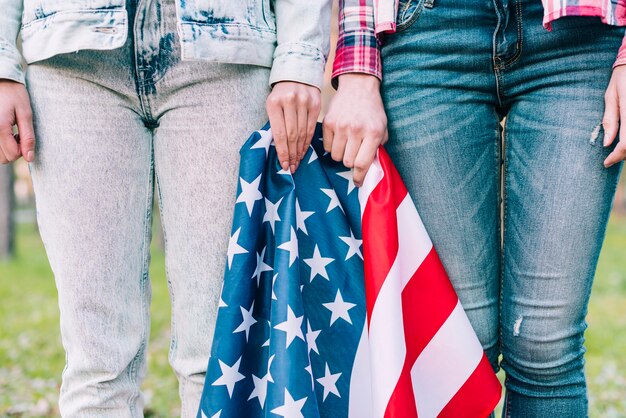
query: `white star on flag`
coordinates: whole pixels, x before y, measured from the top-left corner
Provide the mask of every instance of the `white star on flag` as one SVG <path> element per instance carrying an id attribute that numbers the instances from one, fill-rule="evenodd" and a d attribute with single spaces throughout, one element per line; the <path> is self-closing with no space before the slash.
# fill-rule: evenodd
<path id="1" fill-rule="evenodd" d="M 276 408 L 271 411 L 274 414 L 279 415 L 285 418 L 303 418 L 303 415 L 301 411 L 308 397 L 305 397 L 299 400 L 295 401 L 286 388 L 285 389 L 285 393 L 284 404 L 281 406 Z"/>
<path id="2" fill-rule="evenodd" d="M 241 192 L 236 201 L 236 203 L 240 203 L 245 202 L 249 215 L 251 216 L 255 202 L 264 198 L 259 189 L 259 185 L 261 180 L 262 174 L 260 174 L 257 178 L 250 183 L 247 182 L 240 176 Z"/>
<path id="3" fill-rule="evenodd" d="M 329 393 L 332 393 L 337 396 L 341 397 L 337 388 L 336 383 L 342 373 L 331 374 L 329 368 L 328 363 L 326 363 L 325 370 L 325 376 L 315 379 L 323 386 L 324 390 L 323 397 L 324 402 Z"/>
<path id="4" fill-rule="evenodd" d="M 260 134 L 261 138 L 250 148 L 253 149 L 265 149 L 266 159 L 267 157 L 268 151 L 273 138 L 271 131 L 271 129 L 266 130 L 268 131 L 262 130 L 256 131 Z"/>
<path id="5" fill-rule="evenodd" d="M 316 153 L 314 149 L 308 161 L 308 164 L 310 164 L 314 161 L 318 159 L 317 155 L 317 151 Z M 308 147 L 313 148 L 311 145 Z"/>
<path id="6" fill-rule="evenodd" d="M 290 268 L 298 256 L 298 242 L 295 230 L 291 226 L 290 240 L 278 246 L 277 248 L 284 250 L 289 252 L 289 266 Z"/>
<path id="7" fill-rule="evenodd" d="M 345 303 L 339 290 L 337 290 L 336 298 L 335 298 L 334 302 L 325 303 L 322 305 L 331 311 L 330 327 L 332 326 L 336 320 L 340 318 L 343 319 L 350 324 L 352 324 L 352 322 L 348 311 L 353 308 L 357 304 L 346 302 Z"/>
<path id="8" fill-rule="evenodd" d="M 326 257 L 322 257 L 319 250 L 317 244 L 314 249 L 314 253 L 312 258 L 302 260 L 311 268 L 310 279 L 310 283 L 318 274 L 327 280 L 330 280 L 326 270 L 326 266 L 335 260 L 332 258 Z"/>
<path id="9" fill-rule="evenodd" d="M 221 410 L 219 411 L 210 418 L 220 418 L 221 414 Z M 201 411 L 201 418 L 207 418 L 207 417 L 204 413 L 204 411 Z"/>
<path id="10" fill-rule="evenodd" d="M 349 195 L 356 187 L 353 180 L 353 171 L 351 170 L 350 170 L 342 172 L 336 174 L 341 177 L 347 180 L 348 184 L 347 195 Z"/>
<path id="11" fill-rule="evenodd" d="M 362 259 L 363 257 L 360 248 L 363 241 L 355 238 L 352 231 L 350 229 L 350 237 L 339 237 L 341 241 L 348 245 L 348 251 L 345 259 L 346 261 L 352 257 L 352 256 L 356 255 Z"/>
<path id="12" fill-rule="evenodd" d="M 273 234 L 275 230 L 275 222 L 281 221 L 280 217 L 278 213 L 279 207 L 283 199 L 283 198 L 279 199 L 276 203 L 271 202 L 269 199 L 265 198 L 266 211 L 263 218 L 263 223 L 269 221 Z"/>
<path id="13" fill-rule="evenodd" d="M 286 332 L 286 347 L 287 349 L 296 337 L 297 337 L 305 341 L 302 329 L 302 324 L 304 316 L 296 317 L 290 306 L 288 304 L 288 312 L 286 321 L 276 325 L 273 328 Z"/>
<path id="14" fill-rule="evenodd" d="M 267 394 L 267 388 L 268 384 L 267 375 L 262 378 L 258 378 L 256 375 L 252 374 L 254 388 L 248 400 L 251 400 L 256 397 L 259 401 L 260 405 L 263 410 L 265 401 Z"/>
<path id="15" fill-rule="evenodd" d="M 231 398 L 233 393 L 235 384 L 239 381 L 244 379 L 246 377 L 238 372 L 242 358 L 241 356 L 233 366 L 229 366 L 221 360 L 219 360 L 219 365 L 223 375 L 211 384 L 215 386 L 225 385 Z"/>
<path id="16" fill-rule="evenodd" d="M 316 212 L 312 211 L 302 211 L 300 207 L 298 199 L 296 199 L 296 214 L 297 228 L 298 230 L 302 230 L 306 235 L 308 235 L 308 231 L 307 231 L 305 222 L 307 218 L 311 216 Z"/>
<path id="17" fill-rule="evenodd" d="M 237 241 L 238 241 L 241 230 L 241 226 L 229 239 L 228 250 L 228 268 L 231 269 L 233 259 L 235 255 L 248 253 L 248 250 L 240 246 Z"/>
<path id="18" fill-rule="evenodd" d="M 249 310 L 247 310 L 241 306 L 240 307 L 243 319 L 242 323 L 232 333 L 236 333 L 244 331 L 246 336 L 246 341 L 248 341 L 250 327 L 258 321 L 253 317 L 254 300 Z"/>
<path id="19" fill-rule="evenodd" d="M 333 189 L 321 189 L 322 192 L 327 195 L 330 199 L 330 200 L 326 213 L 328 213 L 332 210 L 337 207 L 343 212 L 343 208 L 342 208 L 339 200 L 336 193 Z"/>
<path id="20" fill-rule="evenodd" d="M 264 247 L 261 253 L 257 253 L 257 264 L 254 272 L 251 278 L 255 278 L 256 276 L 257 282 L 257 287 L 259 286 L 261 274 L 266 271 L 272 271 L 273 269 L 272 267 L 264 263 L 264 256 L 266 249 L 266 247 Z"/>
<path id="21" fill-rule="evenodd" d="M 317 345 L 316 340 L 321 332 L 321 330 L 315 330 L 317 331 L 312 330 L 311 326 L 309 321 L 307 319 L 307 330 L 306 337 L 308 348 L 309 354 L 311 350 L 312 350 L 316 352 L 319 356 L 319 353 Z"/>
<path id="22" fill-rule="evenodd" d="M 228 305 L 223 301 L 222 297 L 220 297 L 219 304 L 218 303 L 218 308 L 228 307 Z"/>

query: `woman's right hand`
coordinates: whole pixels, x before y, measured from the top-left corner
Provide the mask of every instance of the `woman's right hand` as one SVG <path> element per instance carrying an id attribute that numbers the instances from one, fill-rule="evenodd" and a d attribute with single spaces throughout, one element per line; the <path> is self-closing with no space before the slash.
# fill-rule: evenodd
<path id="1" fill-rule="evenodd" d="M 339 75 L 338 89 L 330 104 L 328 112 L 323 121 L 323 141 L 325 151 L 329 152 L 335 161 L 342 161 L 346 167 L 353 168 L 353 180 L 356 186 L 361 186 L 368 170 L 375 158 L 378 147 L 388 140 L 387 121 L 380 92 L 380 80 L 372 75 L 357 73 Z"/>
<path id="2" fill-rule="evenodd" d="M 32 112 L 28 92 L 23 84 L 10 80 L 0 80 L 0 164 L 6 164 L 17 160 L 20 156 L 24 157 L 26 161 L 30 162 L 34 161 L 35 139 L 32 118 Z M 13 125 L 17 125 L 19 134 L 13 135 Z"/>

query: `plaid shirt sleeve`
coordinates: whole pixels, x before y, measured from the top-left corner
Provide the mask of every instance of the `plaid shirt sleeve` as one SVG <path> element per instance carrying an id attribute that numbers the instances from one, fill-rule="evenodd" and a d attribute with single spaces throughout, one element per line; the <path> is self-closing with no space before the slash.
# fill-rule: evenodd
<path id="1" fill-rule="evenodd" d="M 380 48 L 375 32 L 373 0 L 339 0 L 339 28 L 336 54 L 333 65 L 332 80 L 333 87 L 337 88 L 339 75 L 349 73 L 363 73 L 373 75 L 382 80 Z"/>

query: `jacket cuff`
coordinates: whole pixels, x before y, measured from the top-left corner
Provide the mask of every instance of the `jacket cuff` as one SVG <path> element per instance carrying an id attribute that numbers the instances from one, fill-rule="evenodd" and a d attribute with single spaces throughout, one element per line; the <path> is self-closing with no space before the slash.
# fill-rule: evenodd
<path id="1" fill-rule="evenodd" d="M 278 45 L 274 52 L 274 57 L 269 81 L 271 86 L 278 82 L 285 81 L 293 81 L 313 86 L 322 89 L 326 59 L 324 53 L 319 49 L 309 44 L 303 43 L 286 43 Z"/>
<path id="2" fill-rule="evenodd" d="M 0 79 L 6 79 L 15 81 L 20 83 L 25 84 L 24 73 L 21 64 L 21 55 L 15 46 L 11 45 L 0 38 Z"/>

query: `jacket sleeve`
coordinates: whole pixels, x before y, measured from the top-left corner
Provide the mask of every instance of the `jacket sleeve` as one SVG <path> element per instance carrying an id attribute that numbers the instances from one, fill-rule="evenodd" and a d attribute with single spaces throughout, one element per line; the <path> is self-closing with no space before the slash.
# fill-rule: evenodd
<path id="1" fill-rule="evenodd" d="M 375 30 L 374 15 L 374 0 L 339 0 L 339 28 L 336 54 L 333 66 L 332 85 L 337 89 L 339 76 L 348 73 L 360 73 L 369 74 L 381 79 L 382 75 L 380 48 Z"/>
<path id="2" fill-rule="evenodd" d="M 8 79 L 24 83 L 24 75 L 21 64 L 22 57 L 17 47 L 17 39 L 21 24 L 21 18 L 23 7 L 23 0 L 0 0 L 0 79 Z"/>
<path id="3" fill-rule="evenodd" d="M 274 52 L 273 63 L 270 78 L 271 85 L 281 81 L 295 81 L 321 88 L 323 84 L 325 65 L 329 50 L 330 38 L 330 22 L 331 0 L 273 0 L 276 20 L 277 36 L 277 46 Z"/>

